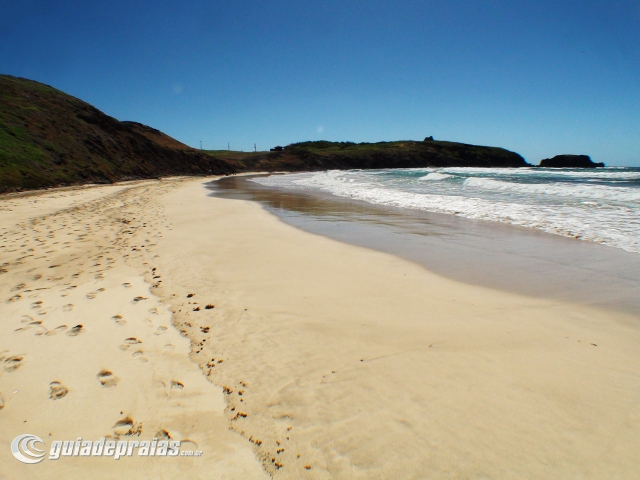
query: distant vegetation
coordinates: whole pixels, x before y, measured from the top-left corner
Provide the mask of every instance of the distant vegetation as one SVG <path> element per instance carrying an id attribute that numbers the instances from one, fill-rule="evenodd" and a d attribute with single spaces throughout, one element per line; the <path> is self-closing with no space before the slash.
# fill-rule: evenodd
<path id="1" fill-rule="evenodd" d="M 292 171 L 338 169 L 402 168 L 436 166 L 522 167 L 527 165 L 522 156 L 504 149 L 433 140 L 363 143 L 319 141 L 295 143 L 271 152 L 200 151 L 187 146 L 153 128 L 134 122 L 122 122 L 106 115 L 87 103 L 42 83 L 0 74 L 0 192 L 85 183 L 104 183 L 132 179 L 191 174 L 225 174 L 247 171 Z"/>
<path id="2" fill-rule="evenodd" d="M 122 180 L 184 174 L 229 173 L 236 170 L 230 164 L 187 146 L 152 128 L 133 122 L 121 122 L 104 114 L 89 104 L 51 87 L 32 81 L 0 74 L 0 192 L 63 185 L 89 183 L 104 183 Z"/>
<path id="3" fill-rule="evenodd" d="M 527 166 L 525 160 L 518 154 L 501 148 L 478 146 L 452 142 L 431 140 L 419 141 L 406 140 L 390 142 L 364 143 L 317 141 L 296 143 L 284 147 L 281 151 L 241 153 L 240 152 L 212 151 L 210 153 L 235 165 L 239 170 L 264 171 L 290 171 L 340 169 L 405 168 L 454 166 L 467 167 L 518 167 Z"/>

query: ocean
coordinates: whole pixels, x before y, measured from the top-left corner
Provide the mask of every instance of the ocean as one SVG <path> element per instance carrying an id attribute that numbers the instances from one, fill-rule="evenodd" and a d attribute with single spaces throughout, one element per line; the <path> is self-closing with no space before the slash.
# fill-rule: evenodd
<path id="1" fill-rule="evenodd" d="M 310 192 L 321 192 L 378 205 L 453 215 L 470 219 L 509 224 L 618 248 L 640 254 L 640 168 L 626 167 L 608 167 L 599 169 L 494 168 L 435 168 L 327 171 L 254 177 L 252 181 L 264 186 Z"/>
<path id="2" fill-rule="evenodd" d="M 345 243 L 391 254 L 421 265 L 432 272 L 460 282 L 522 294 L 584 304 L 640 315 L 640 168 L 608 168 L 595 170 L 440 168 L 420 169 L 328 171 L 300 173 L 224 177 L 209 184 L 212 195 L 223 198 L 253 201 L 291 226 Z"/>

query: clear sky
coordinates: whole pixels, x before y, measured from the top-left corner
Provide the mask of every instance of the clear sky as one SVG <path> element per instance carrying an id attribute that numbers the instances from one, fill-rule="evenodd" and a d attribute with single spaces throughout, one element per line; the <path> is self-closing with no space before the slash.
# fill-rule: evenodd
<path id="1" fill-rule="evenodd" d="M 41 81 L 89 102 L 113 117 L 146 123 L 194 147 L 221 148 L 252 150 L 255 142 L 259 150 L 304 140 L 369 141 L 419 139 L 432 135 L 437 139 L 504 147 L 522 154 L 531 164 L 559 153 L 587 154 L 610 165 L 640 165 L 640 0 L 632 1 L 464 1 L 297 0 L 247 1 L 0 0 L 0 72 Z"/>

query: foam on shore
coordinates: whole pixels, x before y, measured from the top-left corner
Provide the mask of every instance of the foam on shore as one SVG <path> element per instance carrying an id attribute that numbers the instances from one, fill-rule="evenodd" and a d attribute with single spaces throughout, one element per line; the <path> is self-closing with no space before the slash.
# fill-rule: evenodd
<path id="1" fill-rule="evenodd" d="M 603 244 L 636 253 L 640 253 L 640 219 L 637 212 L 640 207 L 640 168 L 616 168 L 587 172 L 578 169 L 568 170 L 531 168 L 509 169 L 470 168 L 447 168 L 363 170 L 309 172 L 257 178 L 253 181 L 267 186 L 329 193 L 336 196 L 355 199 L 378 205 L 386 205 L 408 209 L 442 213 L 472 219 L 504 223 Z"/>

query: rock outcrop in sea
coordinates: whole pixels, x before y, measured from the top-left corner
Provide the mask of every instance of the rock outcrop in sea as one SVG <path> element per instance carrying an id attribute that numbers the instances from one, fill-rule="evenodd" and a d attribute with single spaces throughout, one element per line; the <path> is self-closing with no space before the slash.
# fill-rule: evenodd
<path id="1" fill-rule="evenodd" d="M 557 155 L 549 159 L 544 159 L 540 161 L 540 167 L 551 168 L 590 168 L 605 167 L 604 163 L 594 163 L 588 155 L 576 155 L 564 154 L 562 155 Z"/>

